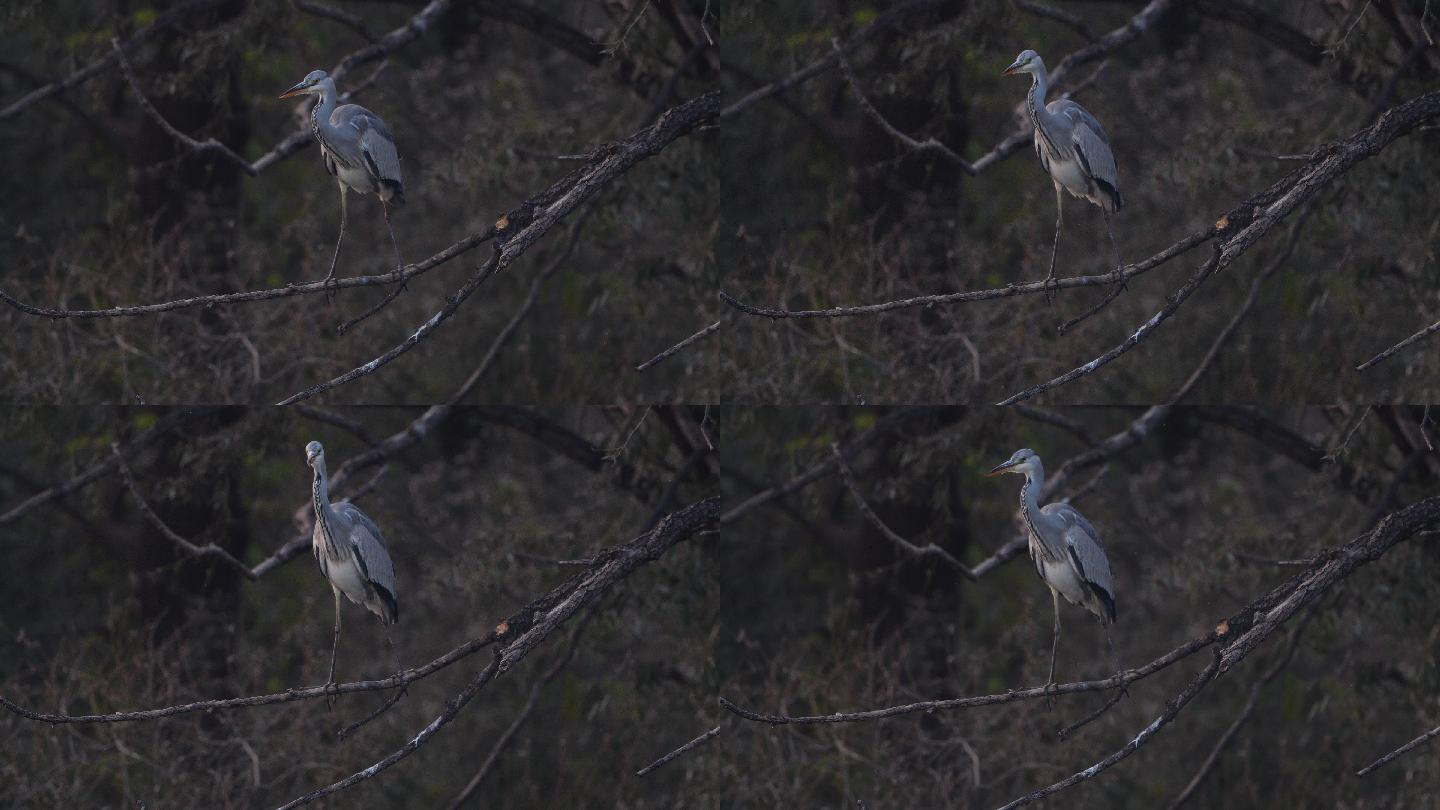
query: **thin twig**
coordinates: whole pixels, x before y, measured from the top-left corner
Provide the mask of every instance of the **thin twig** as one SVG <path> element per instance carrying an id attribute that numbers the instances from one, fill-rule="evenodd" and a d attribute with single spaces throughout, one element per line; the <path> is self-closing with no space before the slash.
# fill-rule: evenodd
<path id="1" fill-rule="evenodd" d="M 1440 735 L 1440 725 L 1425 733 L 1395 750 L 1383 756 L 1370 765 L 1356 772 L 1357 777 L 1364 777 L 1379 768 L 1387 764 L 1396 758 L 1421 745 L 1427 741 Z"/>
<path id="2" fill-rule="evenodd" d="M 634 368 L 638 372 L 643 372 L 692 344 L 719 330 L 721 326 L 721 320 L 713 323 L 650 359 L 639 364 Z"/>
<path id="3" fill-rule="evenodd" d="M 1365 371 L 1411 345 L 1427 337 L 1440 331 L 1440 321 L 1437 322 L 1419 331 L 1407 338 L 1374 356 L 1370 359 L 1356 366 L 1356 371 L 1361 372 Z"/>
<path id="4" fill-rule="evenodd" d="M 718 725 L 713 728 L 663 756 L 635 773 L 637 777 L 643 777 L 720 734 L 722 727 Z"/>
<path id="5" fill-rule="evenodd" d="M 123 481 L 142 514 L 163 536 L 174 544 L 182 551 L 192 556 L 214 558 L 227 565 L 252 581 L 258 579 L 252 569 L 225 550 L 212 542 L 202 547 L 198 546 L 181 536 L 172 529 L 156 514 L 138 489 L 119 443 L 111 442 L 112 454 Z"/>
<path id="6" fill-rule="evenodd" d="M 564 653 L 547 669 L 532 687 L 526 702 L 510 724 L 493 743 L 490 751 L 478 770 L 449 805 L 449 810 L 455 810 L 469 798 L 493 769 L 501 754 L 534 710 L 543 691 L 573 659 L 578 647 L 578 641 L 589 621 L 595 615 L 593 610 L 581 617 L 572 633 Z"/>

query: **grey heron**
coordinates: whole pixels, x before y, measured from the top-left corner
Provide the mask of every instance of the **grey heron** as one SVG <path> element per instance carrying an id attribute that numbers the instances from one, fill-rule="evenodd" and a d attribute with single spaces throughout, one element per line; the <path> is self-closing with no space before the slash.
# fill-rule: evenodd
<path id="1" fill-rule="evenodd" d="M 1098 617 L 1104 630 L 1112 661 L 1115 656 L 1108 626 L 1116 620 L 1116 607 L 1111 571 L 1103 542 L 1093 525 L 1073 507 L 1066 503 L 1053 503 L 1040 508 L 1036 496 L 1044 485 L 1044 470 L 1040 457 L 1031 449 L 1023 448 L 985 475 L 992 476 L 1008 473 L 1023 474 L 1026 479 L 1020 490 L 1020 510 L 1027 527 L 1029 550 L 1039 576 L 1050 587 L 1054 608 L 1054 635 L 1047 687 L 1054 684 L 1055 659 L 1061 632 L 1059 599 L 1062 595 L 1071 604 L 1079 605 Z"/>
<path id="2" fill-rule="evenodd" d="M 346 192 L 352 189 L 360 194 L 373 193 L 380 199 L 398 267 L 402 265 L 389 213 L 389 205 L 404 205 L 404 191 L 399 158 L 395 141 L 382 119 L 373 112 L 354 104 L 336 105 L 338 96 L 333 79 L 324 70 L 315 70 L 279 97 L 283 99 L 301 95 L 318 95 L 320 100 L 310 110 L 312 132 L 319 145 L 326 170 L 338 181 L 341 213 L 340 231 L 326 283 L 333 278 L 346 225 Z"/>
<path id="3" fill-rule="evenodd" d="M 1123 207 L 1123 198 L 1119 190 L 1117 170 L 1109 139 L 1099 121 L 1079 104 L 1066 98 L 1046 104 L 1049 77 L 1043 61 L 1036 51 L 1026 49 L 1001 75 L 1031 74 L 1032 84 L 1026 99 L 1027 112 L 1034 130 L 1034 146 L 1041 163 L 1053 181 L 1057 202 L 1057 219 L 1051 258 L 1046 283 L 1054 280 L 1056 256 L 1063 218 L 1063 189 L 1100 207 L 1103 213 L 1114 256 L 1116 282 L 1124 282 L 1111 216 Z"/>
<path id="4" fill-rule="evenodd" d="M 341 624 L 341 594 L 375 614 L 385 627 L 386 641 L 394 660 L 389 628 L 399 620 L 394 570 L 385 539 L 376 524 L 355 505 L 345 500 L 332 506 L 329 497 L 324 448 L 317 440 L 306 445 L 307 462 L 313 471 L 312 497 L 315 514 L 312 549 L 321 573 L 331 583 L 335 605 L 335 618 L 331 660 L 326 685 L 334 684 L 335 661 Z"/>

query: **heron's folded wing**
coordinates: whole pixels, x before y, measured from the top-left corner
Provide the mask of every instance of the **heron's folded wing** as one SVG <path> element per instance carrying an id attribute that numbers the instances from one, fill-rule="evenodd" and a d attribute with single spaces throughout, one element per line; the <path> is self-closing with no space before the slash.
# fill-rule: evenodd
<path id="1" fill-rule="evenodd" d="M 1054 504 L 1046 507 L 1046 511 L 1065 522 L 1065 542 L 1078 573 L 1084 582 L 1103 591 L 1112 606 L 1114 601 L 1113 581 L 1110 567 L 1103 542 L 1094 526 L 1082 515 L 1068 504 Z"/>
<path id="2" fill-rule="evenodd" d="M 394 569 L 385 539 L 374 522 L 352 503 L 346 501 L 334 505 L 335 511 L 348 520 L 352 528 L 348 540 L 358 555 L 362 568 L 371 582 L 385 589 L 393 598 L 396 594 Z"/>
<path id="3" fill-rule="evenodd" d="M 353 122 L 361 131 L 359 143 L 366 160 L 367 170 L 376 178 L 399 186 L 403 185 L 400 162 L 395 142 L 382 120 L 370 113 L 364 112 L 354 117 Z"/>

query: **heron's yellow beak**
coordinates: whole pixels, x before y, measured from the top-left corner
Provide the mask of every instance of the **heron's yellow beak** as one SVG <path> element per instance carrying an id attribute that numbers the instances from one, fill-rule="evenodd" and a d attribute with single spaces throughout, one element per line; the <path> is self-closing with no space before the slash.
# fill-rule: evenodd
<path id="1" fill-rule="evenodd" d="M 303 84 L 298 84 L 277 97 L 280 99 L 286 99 L 300 94 L 304 88 Z"/>
<path id="2" fill-rule="evenodd" d="M 1001 75 L 1004 76 L 1016 75 L 1019 71 L 1020 64 L 1018 63 L 1013 63 L 1003 71 Z"/>
<path id="3" fill-rule="evenodd" d="M 985 474 L 988 477 L 993 477 L 1005 473 L 1010 468 L 1014 466 L 1015 462 L 1007 461 L 997 466 Z"/>

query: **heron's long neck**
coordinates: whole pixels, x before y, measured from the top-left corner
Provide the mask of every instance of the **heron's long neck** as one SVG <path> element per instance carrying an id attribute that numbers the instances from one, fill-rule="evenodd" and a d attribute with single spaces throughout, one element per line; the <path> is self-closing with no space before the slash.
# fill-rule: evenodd
<path id="1" fill-rule="evenodd" d="M 1032 85 L 1027 95 L 1027 111 L 1033 126 L 1036 130 L 1036 137 L 1042 137 L 1049 141 L 1049 132 L 1056 128 L 1051 124 L 1052 115 L 1046 107 L 1046 98 L 1048 90 L 1048 81 L 1046 72 L 1042 64 L 1033 75 Z"/>
<path id="2" fill-rule="evenodd" d="M 1020 494 L 1021 510 L 1030 533 L 1043 544 L 1045 535 L 1039 531 L 1039 524 L 1043 522 L 1044 518 L 1038 503 L 1038 495 L 1044 484 L 1044 471 L 1037 458 L 1033 470 L 1026 470 L 1026 482 L 1022 485 Z"/>
<path id="3" fill-rule="evenodd" d="M 316 517 L 317 525 L 321 530 L 321 536 L 327 548 L 327 552 L 333 556 L 339 552 L 333 539 L 331 531 L 333 513 L 328 496 L 328 482 L 323 459 L 317 459 L 314 469 L 314 478 L 312 488 L 312 496 Z"/>
<path id="4" fill-rule="evenodd" d="M 319 140 L 323 134 L 328 134 L 331 129 L 330 118 L 335 109 L 337 93 L 332 79 L 326 78 L 320 82 L 321 91 L 318 103 L 311 109 L 312 131 Z"/>

